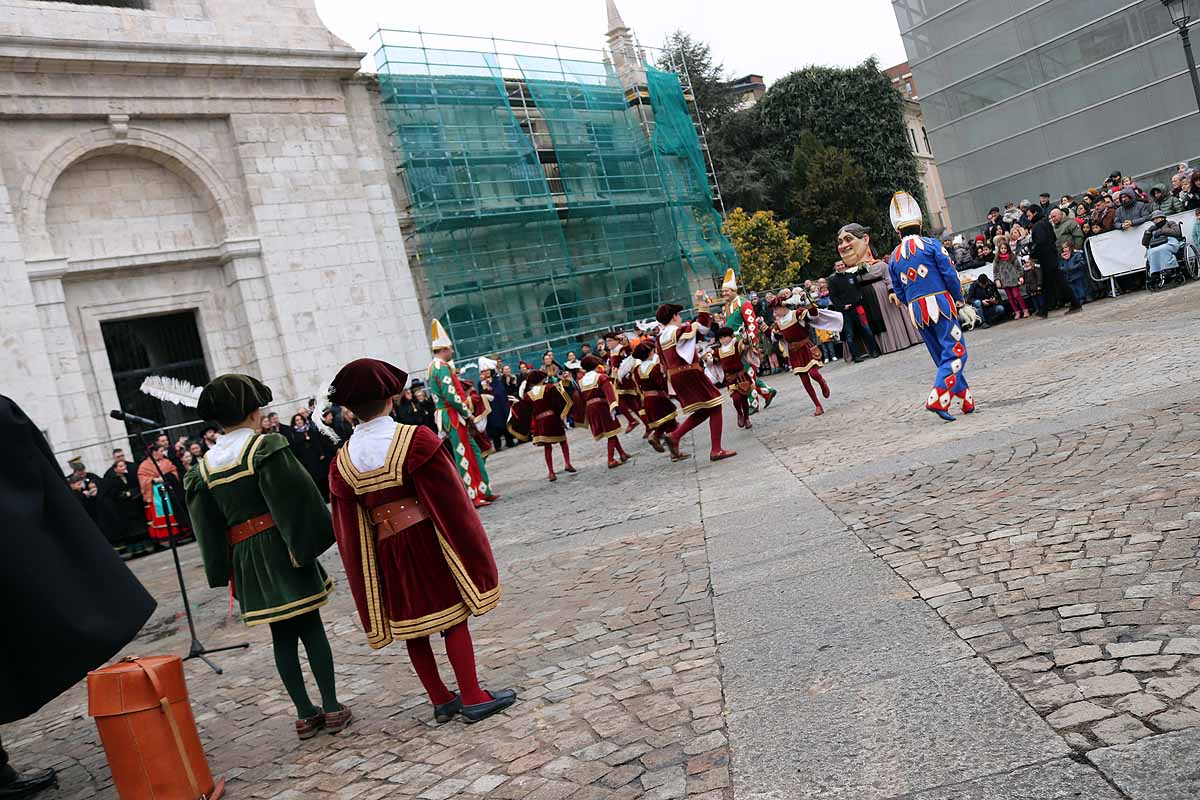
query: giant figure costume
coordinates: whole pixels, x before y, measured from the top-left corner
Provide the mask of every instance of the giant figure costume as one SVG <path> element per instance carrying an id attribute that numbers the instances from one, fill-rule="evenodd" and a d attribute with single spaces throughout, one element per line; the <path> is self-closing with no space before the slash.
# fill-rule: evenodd
<path id="1" fill-rule="evenodd" d="M 967 360 L 967 351 L 956 308 L 964 302 L 958 275 L 945 248 L 937 240 L 920 235 L 922 212 L 917 202 L 907 193 L 897 191 L 890 204 L 891 222 L 903 238 L 890 259 L 889 272 L 894 292 L 907 309 L 913 323 L 921 333 L 936 367 L 936 375 L 925 408 L 947 421 L 955 420 L 950 411 L 952 400 L 959 399 L 964 414 L 972 413 L 976 407 L 964 371 Z"/>
<path id="2" fill-rule="evenodd" d="M 438 353 L 451 351 L 452 343 L 443 326 L 436 319 L 432 321 L 431 347 L 436 356 L 427 369 L 429 391 L 435 402 L 438 430 L 447 443 L 457 469 L 469 496 L 476 507 L 486 506 L 496 498 L 491 489 L 489 477 L 479 445 L 471 434 L 476 414 L 454 366 L 447 358 L 438 357 Z"/>

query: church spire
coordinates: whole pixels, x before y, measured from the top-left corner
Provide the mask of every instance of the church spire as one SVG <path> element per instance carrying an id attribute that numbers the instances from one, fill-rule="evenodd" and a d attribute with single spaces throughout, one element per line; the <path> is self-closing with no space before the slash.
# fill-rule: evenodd
<path id="1" fill-rule="evenodd" d="M 608 34 L 612 34 L 628 30 L 617 8 L 614 0 L 606 0 L 606 5 L 608 24 Z"/>

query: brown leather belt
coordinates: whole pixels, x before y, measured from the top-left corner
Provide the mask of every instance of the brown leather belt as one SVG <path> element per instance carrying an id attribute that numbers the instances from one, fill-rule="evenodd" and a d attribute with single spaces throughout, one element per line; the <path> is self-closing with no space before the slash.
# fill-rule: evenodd
<path id="1" fill-rule="evenodd" d="M 643 391 L 642 394 L 645 397 L 660 397 L 667 396 L 667 392 L 663 391 L 655 390 L 650 390 L 648 391 Z"/>
<path id="2" fill-rule="evenodd" d="M 687 366 L 674 368 L 670 369 L 668 373 L 669 376 L 673 376 L 681 373 L 695 371 L 700 371 L 700 367 L 696 364 L 692 364 Z"/>
<path id="3" fill-rule="evenodd" d="M 227 537 L 229 544 L 233 546 L 264 531 L 275 527 L 275 522 L 270 513 L 265 513 L 228 528 Z"/>
<path id="4" fill-rule="evenodd" d="M 371 520 L 377 529 L 377 540 L 381 541 L 416 525 L 424 520 L 429 519 L 429 514 L 416 497 L 409 497 L 401 500 L 395 501 L 374 507 L 371 511 Z"/>

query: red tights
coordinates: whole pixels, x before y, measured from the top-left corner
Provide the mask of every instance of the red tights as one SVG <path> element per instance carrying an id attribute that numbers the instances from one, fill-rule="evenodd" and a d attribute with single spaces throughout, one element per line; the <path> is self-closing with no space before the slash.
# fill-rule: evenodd
<path id="1" fill-rule="evenodd" d="M 820 388 L 824 397 L 828 398 L 830 394 L 828 386 L 818 368 L 814 366 L 806 372 L 799 373 L 806 390 L 818 410 L 823 408 L 814 388 L 813 384 L 814 380 Z"/>
<path id="2" fill-rule="evenodd" d="M 446 651 L 457 681 L 462 700 L 465 705 L 474 705 L 492 700 L 492 696 L 478 685 L 472 641 L 467 623 L 465 621 L 445 631 Z M 454 695 L 444 684 L 439 673 L 429 637 L 406 640 L 406 644 L 411 662 L 432 703 L 439 706 L 452 700 Z"/>
<path id="3" fill-rule="evenodd" d="M 749 405 L 749 395 L 738 392 L 731 392 L 730 395 L 733 405 L 739 417 L 743 420 L 748 420 L 750 412 Z"/>
<path id="4" fill-rule="evenodd" d="M 623 449 L 616 435 L 607 439 L 608 461 L 612 462 L 617 460 L 616 454 L 620 454 L 622 459 L 627 459 L 628 455 Z"/>
<path id="5" fill-rule="evenodd" d="M 723 417 L 720 407 L 701 409 L 691 414 L 669 435 L 677 446 L 682 437 L 706 419 L 709 421 L 711 454 L 715 454 L 722 450 L 721 442 L 723 425 Z"/>
<path id="6" fill-rule="evenodd" d="M 543 445 L 545 461 L 550 474 L 554 474 L 554 466 L 552 450 L 552 445 L 547 444 Z M 563 454 L 564 462 L 566 468 L 571 468 L 571 463 L 568 442 L 564 440 L 559 444 Z"/>

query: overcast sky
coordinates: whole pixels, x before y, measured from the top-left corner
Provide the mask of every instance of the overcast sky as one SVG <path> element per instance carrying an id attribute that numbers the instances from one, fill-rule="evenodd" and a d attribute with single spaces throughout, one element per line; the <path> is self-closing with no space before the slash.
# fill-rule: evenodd
<path id="1" fill-rule="evenodd" d="M 622 16 L 644 45 L 660 45 L 665 35 L 678 27 L 712 44 L 715 53 L 734 77 L 750 73 L 762 74 L 769 83 L 795 69 L 810 64 L 853 65 L 874 54 L 885 68 L 906 59 L 890 0 L 616 0 Z M 607 24 L 603 0 L 315 0 L 322 18 L 333 32 L 357 48 L 368 52 L 370 36 L 378 26 L 444 33 L 456 33 L 593 47 L 602 47 Z"/>

